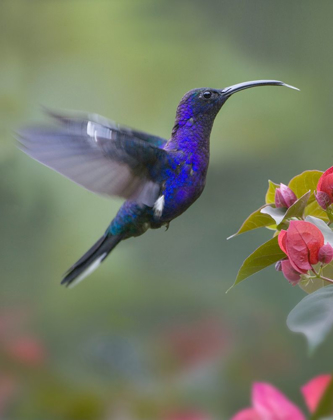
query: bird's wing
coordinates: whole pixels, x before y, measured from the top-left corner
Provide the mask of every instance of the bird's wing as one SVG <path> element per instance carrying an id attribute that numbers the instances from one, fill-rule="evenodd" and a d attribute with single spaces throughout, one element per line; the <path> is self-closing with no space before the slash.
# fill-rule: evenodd
<path id="1" fill-rule="evenodd" d="M 19 131 L 18 137 L 20 149 L 33 158 L 93 192 L 104 195 L 119 196 L 129 199 L 133 199 L 152 207 L 159 194 L 160 186 L 154 176 L 167 160 L 167 152 L 161 148 L 167 142 L 160 138 L 119 126 L 101 117 L 96 116 L 76 117 L 69 117 L 51 113 L 51 116 L 57 120 L 59 126 L 38 126 L 25 128 Z"/>
<path id="2" fill-rule="evenodd" d="M 80 130 L 84 122 L 88 123 L 89 122 L 95 124 L 100 127 L 105 127 L 103 128 L 109 129 L 115 132 L 120 136 L 124 136 L 142 140 L 147 142 L 159 148 L 163 148 L 167 141 L 167 140 L 158 136 L 152 135 L 148 133 L 133 129 L 129 127 L 115 123 L 114 121 L 108 119 L 97 114 L 79 113 L 72 113 L 72 115 L 66 114 L 62 114 L 53 110 L 47 109 L 49 108 L 44 108 L 47 115 L 48 115 L 56 121 L 66 126 L 70 129 L 75 131 Z"/>

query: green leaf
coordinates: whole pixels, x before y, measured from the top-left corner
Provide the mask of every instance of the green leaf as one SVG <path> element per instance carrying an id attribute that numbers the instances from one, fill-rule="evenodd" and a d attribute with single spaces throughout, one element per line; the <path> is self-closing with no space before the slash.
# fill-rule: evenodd
<path id="1" fill-rule="evenodd" d="M 307 216 L 304 221 L 307 221 L 315 225 L 322 233 L 323 234 L 325 243 L 328 242 L 332 247 L 333 245 L 333 233 L 330 227 L 322 220 L 312 216 Z"/>
<path id="2" fill-rule="evenodd" d="M 287 320 L 287 325 L 290 330 L 294 332 L 298 332 L 303 334 L 307 337 L 310 352 L 312 352 L 322 343 L 333 328 L 333 286 L 331 285 L 320 289 L 301 300 L 289 314 Z"/>
<path id="3" fill-rule="evenodd" d="M 327 213 L 321 208 L 316 200 L 314 200 L 307 205 L 304 212 L 304 216 L 313 216 L 328 222 L 329 220 Z"/>
<path id="4" fill-rule="evenodd" d="M 304 216 L 310 215 L 321 219 L 325 221 L 329 221 L 327 214 L 318 204 L 315 197 L 314 192 L 317 188 L 317 186 L 319 179 L 323 173 L 322 171 L 314 170 L 309 170 L 293 178 L 290 182 L 288 186 L 293 190 L 297 197 L 299 197 L 307 191 L 311 191 L 311 194 L 309 198 L 308 203 L 304 211 Z"/>
<path id="5" fill-rule="evenodd" d="M 275 183 L 270 180 L 268 182 L 269 186 L 267 191 L 266 193 L 265 200 L 266 204 L 274 204 L 275 202 L 275 190 L 280 187 L 280 185 Z"/>
<path id="6" fill-rule="evenodd" d="M 275 236 L 267 242 L 262 245 L 253 252 L 243 263 L 238 273 L 237 277 L 233 286 L 232 287 L 259 271 L 265 268 L 286 257 L 285 253 L 281 250 L 278 244 L 278 238 L 279 237 Z"/>
<path id="7" fill-rule="evenodd" d="M 324 420 L 324 418 L 328 420 L 333 418 L 328 416 L 332 416 L 333 412 L 333 375 L 332 378 L 327 387 L 316 409 L 316 410 L 311 417 L 310 420 L 320 420 L 320 419 Z"/>
<path id="8" fill-rule="evenodd" d="M 278 226 L 278 229 L 282 228 L 284 224 L 293 218 L 299 218 L 303 217 L 303 214 L 309 199 L 311 193 L 312 192 L 308 191 L 286 210 L 281 208 L 276 208 L 272 206 L 268 206 L 261 209 L 261 213 L 268 214 L 273 218 Z"/>
<path id="9" fill-rule="evenodd" d="M 264 215 L 269 215 L 276 223 L 278 225 L 281 223 L 284 218 L 286 211 L 286 209 L 284 208 L 276 208 L 272 206 L 267 206 L 261 209 L 261 213 L 266 214 Z"/>
<path id="10" fill-rule="evenodd" d="M 270 216 L 266 214 L 261 213 L 261 210 L 267 206 L 263 206 L 254 212 L 245 220 L 240 228 L 236 233 L 226 239 L 230 239 L 238 235 L 248 231 L 262 227 L 271 226 L 274 222 Z"/>
<path id="11" fill-rule="evenodd" d="M 320 177 L 323 173 L 322 171 L 314 170 L 308 170 L 296 176 L 290 181 L 288 185 L 290 189 L 294 192 L 297 197 L 299 198 L 309 191 L 313 193 L 316 189 Z M 312 194 L 309 200 L 309 204 L 310 203 L 315 200 L 314 194 Z"/>

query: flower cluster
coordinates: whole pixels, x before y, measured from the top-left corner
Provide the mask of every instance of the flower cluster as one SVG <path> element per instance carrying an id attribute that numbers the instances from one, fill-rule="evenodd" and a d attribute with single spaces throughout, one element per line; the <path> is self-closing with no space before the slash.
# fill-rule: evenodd
<path id="1" fill-rule="evenodd" d="M 298 284 L 305 292 L 313 294 L 304 298 L 290 313 L 287 320 L 287 325 L 291 331 L 303 333 L 307 338 L 310 351 L 313 352 L 326 338 L 333 328 L 333 321 L 330 309 L 333 303 L 333 167 L 325 171 L 310 170 L 296 176 L 287 185 L 270 182 L 265 198 L 265 204 L 248 217 L 234 236 L 262 227 L 274 232 L 273 237 L 257 248 L 243 263 L 239 270 L 234 286 L 261 270 L 273 264 L 293 286 Z M 252 390 L 252 406 L 237 413 L 231 420 L 305 420 L 305 416 L 299 408 L 277 389 L 268 383 L 254 383 Z M 331 402 L 333 401 L 333 375 L 320 375 L 301 388 L 307 406 L 314 419 L 322 415 L 333 415 Z"/>
<path id="2" fill-rule="evenodd" d="M 235 284 L 274 263 L 277 270 L 282 272 L 285 278 L 293 285 L 299 284 L 305 291 L 310 292 L 333 282 L 333 233 L 330 225 L 333 224 L 333 166 L 324 172 L 314 170 L 306 171 L 294 177 L 288 184 L 276 184 L 270 181 L 268 190 L 266 194 L 266 203 L 247 218 L 237 233 L 233 236 L 262 227 L 268 228 L 275 231 L 273 238 L 261 246 L 245 260 L 238 273 Z"/>
<path id="3" fill-rule="evenodd" d="M 292 285 L 296 285 L 302 277 L 308 279 L 321 277 L 320 273 L 324 265 L 329 264 L 333 258 L 333 249 L 331 245 L 325 242 L 323 233 L 314 224 L 301 220 L 291 220 L 287 230 L 281 230 L 278 236 L 278 242 L 281 249 L 287 256 L 287 258 L 279 261 L 276 265 L 276 269 L 282 272 L 285 277 Z M 314 195 L 320 207 L 325 210 L 330 221 L 332 221 L 333 187 L 333 166 L 323 173 L 319 179 Z M 280 187 L 275 190 L 275 208 L 283 208 L 290 208 L 297 200 L 295 193 L 286 185 L 280 183 Z M 318 273 L 314 266 L 319 263 L 322 263 Z"/>

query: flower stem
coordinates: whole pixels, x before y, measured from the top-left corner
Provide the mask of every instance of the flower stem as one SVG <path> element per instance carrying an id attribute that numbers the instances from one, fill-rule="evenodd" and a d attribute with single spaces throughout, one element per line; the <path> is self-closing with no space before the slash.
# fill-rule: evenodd
<path id="1" fill-rule="evenodd" d="M 319 278 L 325 281 L 329 282 L 333 284 L 333 280 L 328 278 L 324 276 L 320 276 Z"/>
<path id="2" fill-rule="evenodd" d="M 313 267 L 312 270 L 314 272 L 315 276 L 315 278 L 318 278 L 333 284 L 333 279 L 331 279 L 321 275 L 322 268 L 320 268 L 319 272 L 316 272 L 316 271 Z"/>

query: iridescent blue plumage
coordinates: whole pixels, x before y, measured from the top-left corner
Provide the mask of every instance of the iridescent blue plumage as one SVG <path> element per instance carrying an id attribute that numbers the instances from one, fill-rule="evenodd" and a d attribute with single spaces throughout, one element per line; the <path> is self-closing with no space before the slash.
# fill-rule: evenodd
<path id="1" fill-rule="evenodd" d="M 215 117 L 228 98 L 234 93 L 247 88 L 266 85 L 285 86 L 291 87 L 279 81 L 263 80 L 235 85 L 221 90 L 207 88 L 195 89 L 185 94 L 177 108 L 175 124 L 169 141 L 149 134 L 118 125 L 104 118 L 94 115 L 69 116 L 48 112 L 59 125 L 55 127 L 32 127 L 21 130 L 19 134 L 20 147 L 27 154 L 88 189 L 99 194 L 117 195 L 127 199 L 122 206 L 104 234 L 83 257 L 70 268 L 62 282 L 68 286 L 73 286 L 97 268 L 117 244 L 122 240 L 143 234 L 147 229 L 168 226 L 171 221 L 183 213 L 201 194 L 204 188 L 209 161 L 209 139 Z"/>

